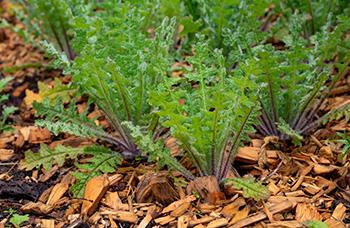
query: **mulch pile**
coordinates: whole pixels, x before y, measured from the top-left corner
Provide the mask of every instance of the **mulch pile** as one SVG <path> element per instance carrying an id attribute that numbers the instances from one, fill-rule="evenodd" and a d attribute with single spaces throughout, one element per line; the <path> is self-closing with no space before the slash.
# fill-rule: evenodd
<path id="1" fill-rule="evenodd" d="M 305 227 L 304 221 L 317 220 L 326 222 L 330 228 L 350 227 L 350 161 L 348 156 L 339 161 L 338 156 L 341 150 L 339 143 L 331 140 L 337 131 L 349 131 L 350 124 L 345 120 L 334 121 L 325 125 L 308 138 L 302 147 L 286 146 L 273 137 L 252 140 L 250 144 L 240 148 L 235 161 L 235 167 L 240 175 L 252 175 L 267 185 L 271 195 L 267 200 L 258 202 L 244 198 L 241 191 L 228 188 L 222 193 L 219 186 L 212 177 L 203 177 L 190 184 L 173 181 L 182 179 L 174 172 L 171 179 L 167 171 L 156 172 L 153 164 L 140 163 L 132 164 L 125 162 L 114 175 L 106 175 L 93 178 L 87 184 L 83 198 L 74 198 L 69 192 L 69 188 L 74 181 L 72 166 L 68 164 L 60 168 L 56 166 L 48 172 L 41 170 L 27 172 L 21 169 L 20 160 L 24 157 L 23 152 L 29 149 L 37 151 L 41 142 L 53 147 L 58 144 L 80 146 L 91 142 L 67 135 L 55 137 L 47 130 L 34 126 L 34 111 L 22 101 L 26 95 L 26 90 L 37 91 L 37 82 L 41 81 L 50 84 L 54 79 L 69 80 L 56 70 L 49 70 L 45 67 L 47 61 L 40 50 L 28 44 L 9 28 L 0 28 L 0 76 L 11 76 L 15 78 L 6 91 L 11 94 L 10 103 L 20 108 L 11 118 L 15 129 L 12 133 L 0 135 L 0 228 L 8 224 L 8 215 L 4 212 L 9 208 L 17 209 L 21 213 L 30 214 L 30 219 L 26 226 L 38 225 L 43 227 L 182 227 Z M 322 109 L 326 111 L 350 102 L 350 77 L 348 75 L 337 83 L 327 104 Z M 0 16 L 20 27 L 11 14 L 4 10 Z M 204 190 L 198 195 L 193 195 L 189 186 L 195 184 Z M 169 138 L 169 145 L 177 149 L 173 140 Z M 4 1 L 1 6 L 6 7 Z"/>

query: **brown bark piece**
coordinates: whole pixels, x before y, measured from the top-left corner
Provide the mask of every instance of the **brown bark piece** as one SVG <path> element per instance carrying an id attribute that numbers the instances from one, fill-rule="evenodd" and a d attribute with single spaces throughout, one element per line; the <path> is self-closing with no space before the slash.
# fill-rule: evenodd
<path id="1" fill-rule="evenodd" d="M 244 207 L 242 210 L 238 211 L 232 219 L 229 224 L 230 225 L 234 224 L 248 217 L 249 213 L 249 211 L 250 211 L 248 207 Z"/>
<path id="2" fill-rule="evenodd" d="M 325 221 L 325 222 L 328 226 L 330 228 L 344 228 L 346 227 L 344 223 L 341 221 L 337 220 L 333 218 L 330 218 Z"/>
<path id="3" fill-rule="evenodd" d="M 119 221 L 133 223 L 133 224 L 137 223 L 138 219 L 137 215 L 135 213 L 127 211 L 105 211 L 100 213 L 102 214 L 100 215 L 111 215 L 113 218 L 114 219 Z"/>
<path id="4" fill-rule="evenodd" d="M 191 194 L 192 192 L 196 192 L 207 202 L 215 204 L 217 201 L 224 200 L 225 196 L 223 192 L 221 192 L 218 182 L 215 176 L 203 176 L 205 177 L 200 177 L 195 179 L 189 183 L 186 190 L 188 194 Z"/>
<path id="5" fill-rule="evenodd" d="M 228 224 L 228 220 L 224 218 L 221 218 L 210 222 L 207 226 L 207 228 L 214 228 L 223 227 L 227 225 Z"/>
<path id="6" fill-rule="evenodd" d="M 170 222 L 175 220 L 175 218 L 169 215 L 167 216 L 166 216 L 155 219 L 155 221 L 157 224 L 164 225 L 168 224 Z"/>
<path id="7" fill-rule="evenodd" d="M 183 215 L 178 218 L 177 228 L 187 228 L 189 224 L 189 220 L 190 220 L 189 216 L 185 215 Z"/>
<path id="8" fill-rule="evenodd" d="M 178 217 L 182 215 L 186 212 L 187 212 L 187 211 L 191 204 L 190 202 L 185 202 L 182 204 L 170 213 L 170 215 L 174 217 Z"/>
<path id="9" fill-rule="evenodd" d="M 339 204 L 338 204 L 332 214 L 332 217 L 338 220 L 343 220 L 345 218 L 346 212 L 346 207 L 341 203 Z"/>
<path id="10" fill-rule="evenodd" d="M 44 203 L 39 202 L 33 203 L 35 202 L 31 202 L 26 204 L 21 207 L 21 211 L 24 213 L 32 213 L 41 214 L 45 215 L 50 213 L 53 209 L 53 207 L 49 205 L 44 204 Z"/>
<path id="11" fill-rule="evenodd" d="M 221 213 L 224 217 L 229 219 L 231 218 L 239 212 L 239 208 L 247 203 L 245 201 L 241 196 L 240 198 L 238 198 L 234 201 L 231 203 L 227 205 L 222 209 Z"/>
<path id="12" fill-rule="evenodd" d="M 99 176 L 95 177 L 88 181 L 85 188 L 84 197 L 85 200 L 83 202 L 81 212 L 82 215 L 90 215 L 94 212 L 98 205 L 98 204 L 107 190 L 110 184 L 108 177 L 104 175 L 105 176 Z"/>
<path id="13" fill-rule="evenodd" d="M 267 218 L 266 214 L 263 212 L 259 212 L 255 214 L 248 217 L 247 218 L 240 221 L 239 221 L 231 226 L 233 228 L 238 228 L 245 227 L 249 225 Z M 293 205 L 290 201 L 286 200 L 285 201 L 269 206 L 269 211 L 273 214 L 279 213 L 283 211 L 287 210 L 293 207 Z"/>
<path id="14" fill-rule="evenodd" d="M 191 220 L 189 225 L 191 226 L 195 226 L 199 224 L 202 224 L 210 222 L 214 220 L 215 218 L 211 216 L 205 216 L 199 219 L 193 220 Z"/>
<path id="15" fill-rule="evenodd" d="M 158 173 L 156 174 L 152 173 L 144 175 L 137 187 L 136 194 L 136 201 L 139 203 L 143 203 L 152 202 L 156 201 L 164 204 L 168 204 L 174 201 L 179 198 L 177 191 L 176 191 L 172 180 L 168 176 L 167 172 Z"/>
<path id="16" fill-rule="evenodd" d="M 10 149 L 0 149 L 0 161 L 7 161 L 11 159 L 14 155 L 14 150 Z"/>
<path id="17" fill-rule="evenodd" d="M 53 206 L 56 204 L 67 191 L 69 187 L 69 185 L 65 183 L 57 183 L 53 188 L 49 196 L 46 204 Z"/>
<path id="18" fill-rule="evenodd" d="M 301 223 L 297 221 L 278 221 L 276 222 L 275 222 L 268 224 L 267 225 L 268 228 L 303 228 L 306 226 Z"/>
<path id="19" fill-rule="evenodd" d="M 120 200 L 118 192 L 107 192 L 103 201 L 102 202 L 109 207 L 115 210 L 122 210 L 126 211 L 129 210 L 129 205 L 127 204 L 122 203 L 121 198 Z"/>
<path id="20" fill-rule="evenodd" d="M 41 222 L 41 227 L 46 228 L 55 228 L 55 221 L 50 219 L 42 219 Z"/>
<path id="21" fill-rule="evenodd" d="M 157 216 L 158 212 L 158 209 L 155 205 L 150 207 L 149 208 L 146 215 L 137 227 L 138 228 L 146 228 L 151 221 Z"/>
<path id="22" fill-rule="evenodd" d="M 336 171 L 336 167 L 332 166 L 328 166 L 317 164 L 315 165 L 313 170 L 315 174 L 320 175 L 322 175 L 330 173 L 334 171 L 335 169 Z"/>
<path id="23" fill-rule="evenodd" d="M 297 221 L 302 223 L 303 222 L 311 220 L 322 220 L 322 216 L 320 214 L 317 210 L 317 208 L 310 204 L 304 203 L 299 203 L 296 208 L 296 213 L 295 218 Z"/>
<path id="24" fill-rule="evenodd" d="M 174 202 L 169 205 L 163 209 L 161 213 L 163 214 L 166 213 L 170 212 L 174 210 L 184 203 L 189 202 L 195 201 L 196 199 L 197 198 L 193 195 L 190 195 L 185 198 Z"/>

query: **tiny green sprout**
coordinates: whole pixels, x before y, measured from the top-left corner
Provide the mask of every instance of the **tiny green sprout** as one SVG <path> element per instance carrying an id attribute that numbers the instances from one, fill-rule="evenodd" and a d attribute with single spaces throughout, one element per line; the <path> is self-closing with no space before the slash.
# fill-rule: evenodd
<path id="1" fill-rule="evenodd" d="M 14 208 L 10 208 L 6 211 L 5 212 L 9 214 L 9 222 L 14 226 L 17 228 L 18 226 L 19 228 L 22 223 L 29 221 L 29 215 L 27 214 L 21 215 L 17 214 L 16 210 L 12 209 Z"/>
<path id="2" fill-rule="evenodd" d="M 328 228 L 328 225 L 325 223 L 321 221 L 317 220 L 311 220 L 313 221 L 308 221 L 304 222 L 304 225 L 306 225 L 306 227 L 311 228 Z"/>
<path id="3" fill-rule="evenodd" d="M 340 143 L 343 144 L 343 148 L 341 154 L 339 155 L 339 159 L 342 160 L 345 156 L 346 154 L 350 152 L 350 136 L 345 133 L 338 133 L 336 134 L 342 138 L 338 140 L 335 141 Z"/>

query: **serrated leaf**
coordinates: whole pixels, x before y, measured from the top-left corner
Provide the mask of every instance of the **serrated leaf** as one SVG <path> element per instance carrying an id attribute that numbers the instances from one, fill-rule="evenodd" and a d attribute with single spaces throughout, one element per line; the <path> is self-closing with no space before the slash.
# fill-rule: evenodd
<path id="1" fill-rule="evenodd" d="M 231 178 L 225 179 L 225 185 L 230 185 L 234 188 L 243 190 L 243 196 L 246 198 L 252 198 L 257 201 L 264 200 L 270 197 L 270 193 L 267 187 L 262 184 L 258 182 L 252 177 L 247 177 L 245 178 Z"/>
<path id="2" fill-rule="evenodd" d="M 135 126 L 130 122 L 123 122 L 123 125 L 127 126 L 127 128 L 131 131 L 131 135 L 135 141 L 139 149 L 143 151 L 144 155 L 148 156 L 149 162 L 155 162 L 161 168 L 166 165 L 168 166 L 168 169 L 175 170 L 179 172 L 183 175 L 188 179 L 194 179 L 193 174 L 184 167 L 176 158 L 172 156 L 169 150 L 164 146 L 164 142 L 160 140 L 156 141 L 153 140 L 151 135 L 143 132 L 139 126 Z"/>
<path id="3" fill-rule="evenodd" d="M 25 158 L 21 162 L 21 166 L 27 170 L 31 170 L 35 168 L 40 168 L 42 165 L 44 169 L 48 171 L 56 164 L 60 167 L 63 165 L 67 158 L 72 159 L 76 159 L 80 155 L 84 153 L 84 148 L 78 148 L 66 147 L 62 145 L 57 145 L 54 149 L 50 149 L 46 144 L 41 144 L 39 152 L 33 152 L 29 150 L 25 152 Z"/>
<path id="4" fill-rule="evenodd" d="M 121 155 L 105 147 L 99 146 L 91 146 L 93 147 L 88 147 L 84 149 L 84 154 L 91 155 L 91 158 L 87 160 L 85 164 L 77 163 L 75 164 L 79 171 L 72 174 L 76 179 L 75 184 L 71 188 L 71 190 L 75 196 L 80 197 L 83 195 L 85 185 L 87 181 L 96 176 L 106 173 L 110 173 L 114 172 L 119 164 L 121 163 L 122 159 Z"/>
<path id="5" fill-rule="evenodd" d="M 57 77 L 56 79 L 55 77 L 53 86 L 50 86 L 44 83 L 39 81 L 38 83 L 39 91 L 38 93 L 34 93 L 28 90 L 26 90 L 26 96 L 24 100 L 27 106 L 31 106 L 34 101 L 41 103 L 44 99 L 48 99 L 52 105 L 58 97 L 61 97 L 62 101 L 66 104 L 77 91 L 77 88 L 76 88 L 71 84 L 66 85 L 61 82 Z"/>
<path id="6" fill-rule="evenodd" d="M 29 216 L 28 214 L 22 215 L 20 215 L 16 213 L 12 215 L 9 221 L 11 223 L 16 227 L 20 227 L 21 224 L 25 222 L 29 221 Z"/>

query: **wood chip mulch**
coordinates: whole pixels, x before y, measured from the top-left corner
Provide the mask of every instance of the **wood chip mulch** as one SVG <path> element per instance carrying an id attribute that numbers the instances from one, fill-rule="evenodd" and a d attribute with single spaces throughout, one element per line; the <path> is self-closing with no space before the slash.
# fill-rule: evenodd
<path id="1" fill-rule="evenodd" d="M 12 119 L 15 123 L 14 133 L 0 135 L 0 228 L 5 227 L 8 218 L 3 212 L 9 208 L 17 209 L 21 213 L 30 215 L 30 220 L 25 227 L 90 227 L 135 227 L 139 228 L 154 227 L 211 227 L 305 227 L 304 222 L 312 220 L 324 221 L 331 228 L 350 227 L 350 160 L 347 156 L 341 161 L 337 159 L 341 150 L 340 145 L 331 139 L 337 131 L 350 131 L 350 125 L 346 120 L 334 121 L 324 126 L 316 132 L 299 148 L 287 147 L 274 138 L 255 139 L 248 145 L 239 149 L 235 162 L 235 167 L 241 175 L 251 175 L 262 181 L 267 185 L 271 195 L 267 200 L 259 202 L 244 198 L 241 191 L 232 189 L 225 189 L 224 199 L 215 196 L 216 192 L 210 192 L 207 200 L 186 190 L 187 183 L 173 183 L 180 178 L 177 173 L 170 174 L 164 171 L 156 173 L 153 164 L 122 165 L 114 175 L 104 175 L 93 178 L 87 184 L 83 198 L 74 198 L 68 190 L 74 181 L 70 165 L 60 168 L 56 166 L 48 172 L 42 170 L 27 172 L 20 169 L 20 161 L 25 150 L 30 149 L 37 152 L 39 143 L 54 145 L 60 143 L 79 146 L 89 142 L 70 136 L 55 138 L 47 130 L 33 126 L 34 111 L 22 104 L 26 89 L 35 89 L 37 80 L 52 82 L 55 77 L 63 77 L 59 71 L 48 71 L 43 67 L 26 67 L 10 74 L 2 71 L 8 67 L 37 62 L 47 63 L 41 51 L 27 44 L 15 33 L 7 28 L 1 28 L 0 33 L 0 71 L 3 75 L 16 77 L 8 90 L 11 94 L 12 103 L 21 108 Z M 326 111 L 350 102 L 350 75 L 338 82 L 332 92 L 332 96 L 323 110 Z M 15 24 L 14 18 L 5 11 L 0 16 Z M 211 180 L 209 176 L 200 180 L 210 184 Z"/>

